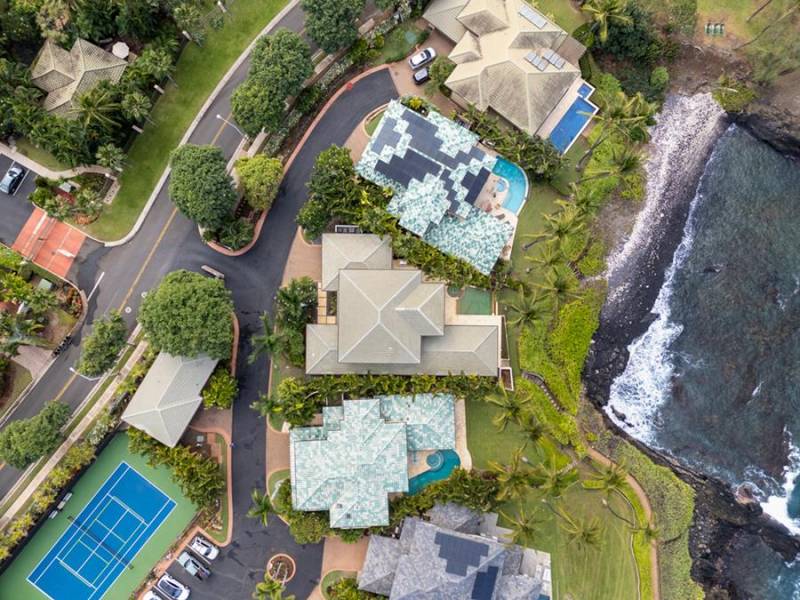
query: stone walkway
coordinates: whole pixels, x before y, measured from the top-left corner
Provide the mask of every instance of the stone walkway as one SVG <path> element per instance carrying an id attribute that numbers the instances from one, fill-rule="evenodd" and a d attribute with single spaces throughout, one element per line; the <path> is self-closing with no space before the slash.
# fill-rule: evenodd
<path id="1" fill-rule="evenodd" d="M 70 178 L 85 173 L 93 173 L 114 175 L 112 170 L 96 165 L 85 166 L 59 171 L 52 170 L 39 163 L 4 143 L 0 142 L 0 151 L 24 167 L 50 179 Z"/>

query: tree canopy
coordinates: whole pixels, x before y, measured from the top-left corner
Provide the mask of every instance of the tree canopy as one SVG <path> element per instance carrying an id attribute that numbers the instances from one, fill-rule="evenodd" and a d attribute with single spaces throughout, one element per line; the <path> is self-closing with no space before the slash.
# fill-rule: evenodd
<path id="1" fill-rule="evenodd" d="M 169 186 L 170 197 L 183 214 L 203 228 L 216 230 L 224 224 L 230 215 L 236 200 L 236 194 L 232 186 L 232 180 L 226 171 L 226 161 L 220 148 L 211 145 L 203 146 L 187 144 L 176 149 L 171 156 L 172 169 Z"/>
<path id="2" fill-rule="evenodd" d="M 356 21 L 364 7 L 364 0 L 302 0 L 301 5 L 306 15 L 306 28 L 310 37 L 326 52 L 331 53 L 351 45 L 358 37 Z"/>
<path id="3" fill-rule="evenodd" d="M 230 358 L 233 338 L 232 319 L 233 304 L 230 293 L 221 281 L 183 270 L 169 273 L 156 288 L 148 293 L 142 304 L 138 319 L 151 342 L 156 349 L 183 356 L 193 357 L 203 354 L 222 360 Z"/>
<path id="4" fill-rule="evenodd" d="M 269 210 L 277 194 L 283 175 L 283 166 L 280 160 L 263 154 L 258 154 L 253 157 L 243 157 L 236 162 L 236 169 L 244 189 L 245 199 L 252 208 L 258 210 Z"/>
<path id="5" fill-rule="evenodd" d="M 94 322 L 92 332 L 84 341 L 78 366 L 78 372 L 91 377 L 99 375 L 112 367 L 119 352 L 125 344 L 127 333 L 127 327 L 119 312 L 112 311 L 109 315 Z"/>
<path id="6" fill-rule="evenodd" d="M 58 402 L 48 402 L 37 416 L 26 419 L 15 420 L 8 424 L 0 434 L 0 459 L 18 469 L 23 469 L 41 457 L 50 453 L 58 446 L 62 439 L 61 429 L 68 420 L 70 413 L 70 409 L 68 405 Z"/>

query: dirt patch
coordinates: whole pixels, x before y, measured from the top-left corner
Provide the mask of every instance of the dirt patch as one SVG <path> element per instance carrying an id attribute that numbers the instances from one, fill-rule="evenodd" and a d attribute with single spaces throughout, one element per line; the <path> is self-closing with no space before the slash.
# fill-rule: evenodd
<path id="1" fill-rule="evenodd" d="M 670 68 L 672 90 L 686 95 L 690 95 L 713 90 L 716 82 L 723 73 L 739 78 L 745 77 L 749 71 L 749 67 L 744 60 L 727 51 L 705 46 L 683 45 L 678 56 Z"/>

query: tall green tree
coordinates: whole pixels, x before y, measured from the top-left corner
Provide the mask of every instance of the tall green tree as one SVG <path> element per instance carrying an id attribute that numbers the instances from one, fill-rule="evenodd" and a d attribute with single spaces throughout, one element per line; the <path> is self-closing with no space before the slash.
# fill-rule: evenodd
<path id="1" fill-rule="evenodd" d="M 578 285 L 575 277 L 571 270 L 567 267 L 555 267 L 545 274 L 544 282 L 538 285 L 551 300 L 552 306 L 557 310 L 562 305 L 569 300 L 579 297 Z"/>
<path id="2" fill-rule="evenodd" d="M 332 145 L 318 155 L 308 184 L 309 193 L 308 200 L 298 213 L 297 220 L 310 238 L 316 238 L 321 235 L 332 218 L 361 198 L 355 179 L 356 174 L 349 149 Z"/>
<path id="3" fill-rule="evenodd" d="M 493 424 L 497 427 L 500 432 L 504 432 L 510 423 L 519 424 L 522 420 L 529 406 L 530 398 L 525 397 L 521 393 L 508 392 L 504 387 L 500 387 L 497 393 L 487 397 L 487 401 L 497 407 L 499 410 L 492 419 Z"/>
<path id="4" fill-rule="evenodd" d="M 61 430 L 68 420 L 71 411 L 68 405 L 60 402 L 48 402 L 37 415 L 28 419 L 22 419 L 11 421 L 0 433 L 0 459 L 16 469 L 23 469 L 36 460 L 54 451 L 63 439 Z"/>
<path id="5" fill-rule="evenodd" d="M 229 220 L 236 200 L 232 179 L 226 170 L 227 162 L 218 146 L 202 146 L 186 144 L 173 151 L 171 157 L 171 165 L 172 169 L 169 186 L 170 197 L 183 214 L 205 229 L 217 230 Z"/>
<path id="6" fill-rule="evenodd" d="M 509 325 L 526 327 L 535 326 L 548 320 L 552 311 L 545 298 L 536 291 L 530 292 L 522 290 L 512 299 L 508 303 L 510 313 L 508 320 Z"/>
<path id="7" fill-rule="evenodd" d="M 502 464 L 496 461 L 490 461 L 488 464 L 490 472 L 496 475 L 499 486 L 499 491 L 497 495 L 497 501 L 514 501 L 520 499 L 528 490 L 534 481 L 534 474 L 529 466 L 525 462 L 523 454 L 525 448 L 519 447 L 512 453 L 510 461 L 506 464 Z"/>
<path id="8" fill-rule="evenodd" d="M 540 525 L 545 521 L 535 513 L 529 513 L 521 506 L 516 515 L 511 516 L 501 511 L 501 513 L 511 525 L 512 532 L 511 539 L 512 543 L 526 546 L 530 546 L 536 538 Z"/>
<path id="9" fill-rule="evenodd" d="M 119 126 L 118 114 L 120 109 L 120 105 L 116 98 L 113 90 L 109 86 L 99 85 L 78 96 L 71 111 L 77 116 L 78 121 L 86 129 L 108 134 Z"/>
<path id="10" fill-rule="evenodd" d="M 306 79 L 313 74 L 313 66 L 309 47 L 299 34 L 284 28 L 280 28 L 274 33 L 260 37 L 257 41 L 252 53 L 252 60 L 249 73 L 250 78 L 270 88 L 271 92 L 282 101 L 299 93 Z"/>
<path id="11" fill-rule="evenodd" d="M 269 515 L 273 513 L 274 511 L 269 495 L 256 488 L 251 491 L 251 499 L 252 503 L 250 508 L 247 512 L 247 517 L 258 519 L 265 528 L 268 524 Z"/>
<path id="12" fill-rule="evenodd" d="M 269 210 L 278 192 L 283 175 L 283 164 L 279 159 L 270 157 L 264 154 L 258 154 L 253 157 L 244 157 L 236 161 L 235 167 L 243 188 L 246 202 L 255 210 Z"/>
<path id="13" fill-rule="evenodd" d="M 602 43 L 607 42 L 610 23 L 615 23 L 626 24 L 630 22 L 630 18 L 626 13 L 627 0 L 589 0 L 581 6 L 581 10 L 588 13 L 591 19 L 590 30 L 592 34 L 589 39 L 589 46 L 593 45 L 595 38 Z"/>
<path id="14" fill-rule="evenodd" d="M 168 274 L 155 289 L 149 292 L 142 303 L 138 318 L 144 331 L 155 348 L 176 355 L 194 357 L 203 354 L 221 360 L 227 360 L 231 354 L 233 338 L 232 325 L 233 304 L 230 293 L 221 281 L 192 272 L 180 270 Z"/>
<path id="15" fill-rule="evenodd" d="M 121 111 L 124 117 L 134 122 L 140 122 L 147 119 L 152 107 L 152 103 L 149 98 L 140 92 L 136 91 L 126 94 L 123 98 L 121 104 Z"/>
<path id="16" fill-rule="evenodd" d="M 96 152 L 95 157 L 98 165 L 120 172 L 124 166 L 126 155 L 122 149 L 113 144 L 110 143 L 99 146 Z"/>
<path id="17" fill-rule="evenodd" d="M 120 313 L 113 311 L 108 315 L 94 322 L 91 334 L 84 340 L 78 365 L 78 372 L 90 377 L 97 376 L 103 373 L 113 366 L 120 351 L 124 347 L 127 335 L 127 327 Z"/>
<path id="18" fill-rule="evenodd" d="M 265 573 L 263 581 L 257 583 L 252 596 L 254 600 L 295 600 L 295 595 L 284 596 L 284 586 L 279 582 L 272 579 L 269 574 Z"/>
<path id="19" fill-rule="evenodd" d="M 306 28 L 310 37 L 326 52 L 331 53 L 350 46 L 358 37 L 356 22 L 364 7 L 364 0 L 302 0 L 301 5 L 306 15 Z"/>

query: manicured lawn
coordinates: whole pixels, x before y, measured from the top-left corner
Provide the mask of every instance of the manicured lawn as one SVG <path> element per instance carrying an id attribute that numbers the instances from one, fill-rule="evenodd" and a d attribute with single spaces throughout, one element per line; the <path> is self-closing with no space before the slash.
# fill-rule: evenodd
<path id="1" fill-rule="evenodd" d="M 327 592 L 328 587 L 329 587 L 335 583 L 340 579 L 349 578 L 355 578 L 357 574 L 356 572 L 335 570 L 328 573 L 323 578 L 320 584 L 320 588 L 323 596 L 326 600 L 330 598 L 330 596 Z"/>
<path id="2" fill-rule="evenodd" d="M 177 503 L 174 509 L 149 539 L 131 563 L 108 590 L 107 598 L 127 598 L 149 574 L 154 566 L 193 518 L 197 508 L 183 495 L 180 488 L 172 479 L 171 472 L 165 467 L 154 468 L 148 465 L 146 458 L 129 453 L 127 435 L 121 432 L 109 444 L 72 489 L 73 495 L 65 509 L 55 518 L 46 522 L 38 531 L 0 578 L 0 594 L 4 598 L 24 598 L 28 600 L 47 599 L 42 593 L 25 579 L 35 567 L 69 525 L 68 515 L 77 515 L 95 493 L 122 461 L 126 462 Z"/>
<path id="3" fill-rule="evenodd" d="M 574 7 L 573 3 L 568 0 L 538 0 L 537 7 L 539 11 L 546 15 L 551 15 L 557 24 L 569 33 L 571 33 L 585 21 L 583 13 Z"/>
<path id="4" fill-rule="evenodd" d="M 282 469 L 277 471 L 276 471 L 269 476 L 268 485 L 268 491 L 271 497 L 276 491 L 279 485 L 282 481 L 290 477 L 290 469 Z"/>
<path id="5" fill-rule="evenodd" d="M 8 371 L 6 374 L 6 384 L 0 395 L 0 415 L 2 415 L 19 396 L 32 381 L 32 377 L 30 372 L 26 368 L 12 360 L 9 364 Z"/>
<path id="6" fill-rule="evenodd" d="M 50 169 L 56 171 L 67 170 L 69 167 L 60 162 L 51 154 L 45 150 L 41 149 L 34 145 L 26 138 L 18 138 L 16 141 L 17 150 L 29 158 Z"/>
<path id="7" fill-rule="evenodd" d="M 598 547 L 583 552 L 570 543 L 561 525 L 561 519 L 557 517 L 532 493 L 520 503 L 508 503 L 500 509 L 511 516 L 515 515 L 520 505 L 530 514 L 536 514 L 541 520 L 532 547 L 550 552 L 552 561 L 554 600 L 574 598 L 603 600 L 636 598 L 636 565 L 630 550 L 630 529 L 602 505 L 602 493 L 586 490 L 578 483 L 569 489 L 558 503 L 574 518 L 598 517 L 602 525 L 601 541 Z M 467 427 L 468 445 L 475 468 L 486 468 L 490 459 L 504 464 L 515 449 L 524 445 L 526 441 L 524 434 L 514 425 L 510 425 L 504 433 L 499 433 L 490 420 L 498 409 L 487 402 L 474 401 L 467 404 Z M 524 454 L 532 464 L 539 463 L 554 455 L 559 466 L 567 465 L 571 458 L 559 451 L 551 440 L 544 438 L 535 444 L 528 443 Z M 632 510 L 622 498 L 618 495 L 610 497 L 610 505 L 620 515 L 633 519 Z M 583 478 L 591 476 L 593 467 L 582 463 L 578 466 Z M 501 514 L 500 525 L 509 526 Z"/>
<path id="8" fill-rule="evenodd" d="M 792 0 L 773 0 L 767 8 L 749 22 L 746 21 L 754 11 L 762 4 L 764 0 L 697 0 L 697 22 L 699 28 L 703 28 L 707 22 L 725 24 L 725 37 L 732 35 L 742 41 L 748 40 L 756 34 L 776 16 L 782 14 L 792 4 Z M 718 40 L 721 38 L 702 35 L 704 41 Z"/>
<path id="9" fill-rule="evenodd" d="M 566 154 L 567 166 L 561 170 L 551 182 L 551 186 L 562 194 L 567 195 L 571 192 L 569 183 L 576 182 L 580 179 L 580 173 L 577 169 L 578 162 L 584 154 L 589 149 L 589 144 L 585 137 L 579 136 Z"/>
<path id="10" fill-rule="evenodd" d="M 384 111 L 380 111 L 366 122 L 365 127 L 367 134 L 371 136 L 375 131 L 383 116 Z"/>
<path id="11" fill-rule="evenodd" d="M 384 46 L 371 64 L 377 65 L 401 60 L 411 53 L 417 43 L 419 35 L 423 30 L 416 26 L 413 21 L 407 21 L 394 29 L 385 36 L 385 42 Z"/>
<path id="12" fill-rule="evenodd" d="M 209 30 L 202 48 L 190 43 L 181 54 L 174 75 L 177 85 L 170 83 L 166 88 L 166 92 L 155 105 L 150 118 L 155 122 L 146 126 L 143 134 L 139 135 L 129 151 L 128 165 L 121 177 L 121 189 L 111 206 L 106 209 L 99 219 L 84 228 L 93 236 L 103 240 L 118 240 L 129 232 L 147 201 L 168 162 L 170 152 L 177 147 L 184 133 L 209 95 L 230 66 L 256 36 L 285 4 L 287 0 L 238 0 L 229 5 L 224 27 L 219 30 Z"/>

